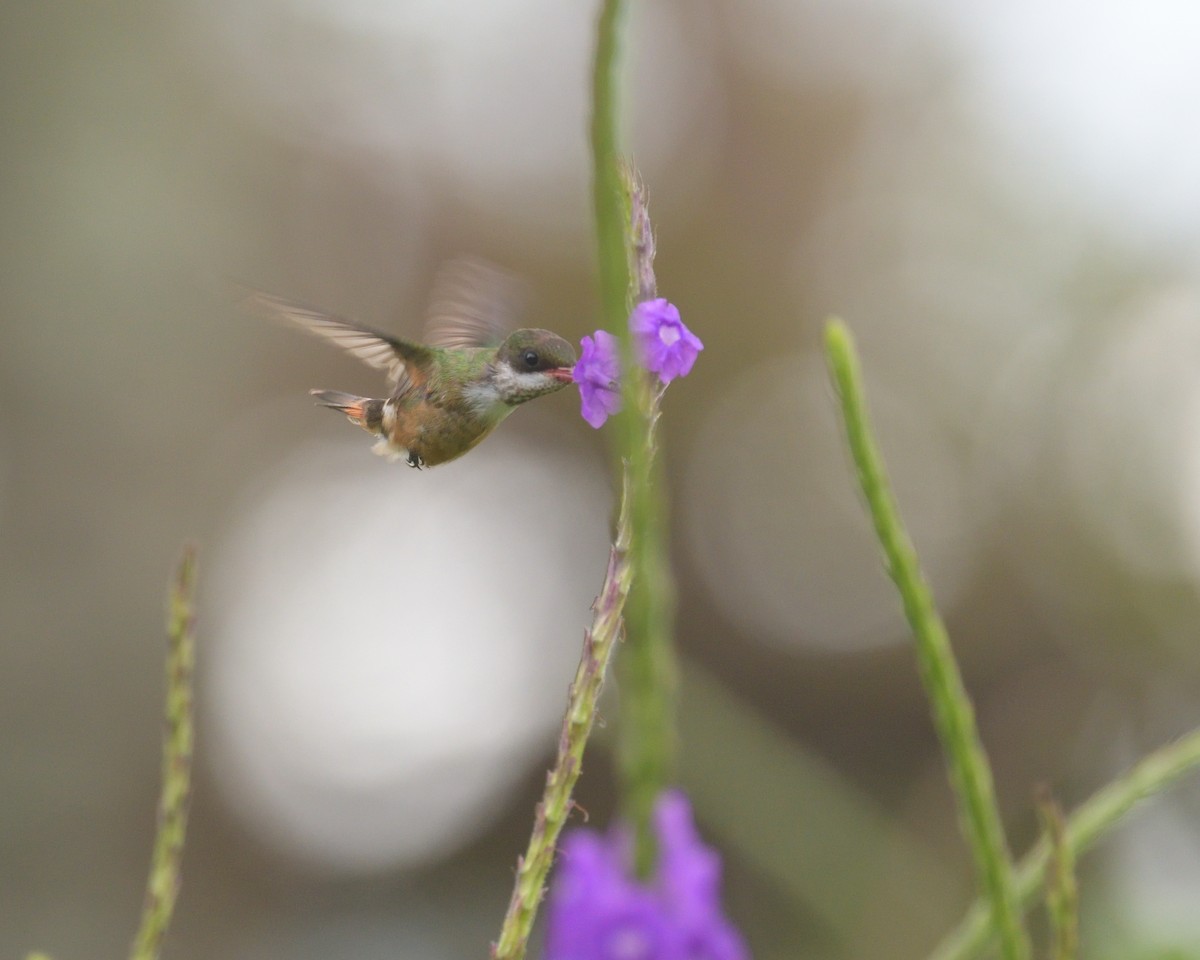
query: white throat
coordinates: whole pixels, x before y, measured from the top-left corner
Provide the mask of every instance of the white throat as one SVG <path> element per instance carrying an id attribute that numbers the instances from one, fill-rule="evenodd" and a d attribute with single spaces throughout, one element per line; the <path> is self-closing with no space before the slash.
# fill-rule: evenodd
<path id="1" fill-rule="evenodd" d="M 484 381 L 467 385 L 463 390 L 463 395 L 474 413 L 481 416 L 486 416 L 495 412 L 497 407 L 506 406 L 499 389 L 492 378 Z"/>
<path id="2" fill-rule="evenodd" d="M 483 383 L 471 385 L 465 392 L 473 406 L 482 411 L 499 404 L 514 405 L 555 390 L 560 384 L 545 371 L 524 372 L 516 370 L 508 364 L 500 363 L 494 366 L 490 377 Z"/>

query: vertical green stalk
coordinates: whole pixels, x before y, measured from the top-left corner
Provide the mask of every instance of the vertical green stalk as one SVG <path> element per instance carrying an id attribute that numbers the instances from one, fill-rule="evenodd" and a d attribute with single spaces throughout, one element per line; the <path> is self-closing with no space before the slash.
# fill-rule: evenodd
<path id="1" fill-rule="evenodd" d="M 1028 960 L 1031 945 L 1022 921 L 1013 869 L 995 795 L 990 766 L 975 725 L 973 709 L 930 590 L 920 572 L 915 551 L 901 521 L 869 422 L 858 361 L 849 330 L 837 319 L 826 326 L 826 355 L 839 396 L 848 442 L 858 476 L 890 574 L 901 597 L 908 622 L 913 632 L 920 673 L 933 709 L 934 721 L 945 753 L 957 802 L 961 824 L 972 850 L 980 886 L 990 903 L 1005 960 Z"/>
<path id="2" fill-rule="evenodd" d="M 166 693 L 162 780 L 158 812 L 158 823 L 140 925 L 131 951 L 131 960 L 156 960 L 171 919 L 180 883 L 180 873 L 190 795 L 194 721 L 193 708 L 195 554 L 191 548 L 185 548 L 171 590 L 168 614 L 168 653 L 166 669 L 167 689 Z"/>
<path id="3" fill-rule="evenodd" d="M 634 827 L 634 870 L 642 879 L 651 874 L 657 854 L 651 820 L 655 801 L 673 778 L 675 747 L 675 715 L 677 668 L 672 638 L 674 585 L 670 570 L 665 531 L 665 502 L 653 450 L 646 449 L 630 457 L 633 528 L 636 532 L 630 553 L 634 579 L 626 609 L 626 643 L 617 664 L 620 695 L 620 721 L 618 729 L 618 763 L 622 784 L 622 815 Z"/>
<path id="4" fill-rule="evenodd" d="M 673 768 L 675 663 L 672 646 L 674 589 L 669 564 L 665 504 L 654 436 L 661 394 L 635 364 L 628 322 L 631 305 L 646 295 L 644 277 L 652 275 L 653 244 L 641 186 L 620 159 L 617 94 L 621 23 L 626 5 L 620 0 L 603 0 L 598 20 L 593 82 L 592 124 L 593 178 L 600 288 L 605 326 L 623 340 L 626 375 L 623 379 L 624 411 L 620 417 L 619 454 L 629 470 L 632 525 L 637 534 L 631 545 L 632 586 L 626 612 L 627 641 L 617 666 L 621 692 L 618 755 L 623 814 L 633 827 L 635 839 L 634 865 L 639 876 L 647 876 L 656 857 L 650 819 L 655 799 L 670 780 Z M 641 199 L 640 214 L 634 201 Z"/>
<path id="5" fill-rule="evenodd" d="M 618 144 L 618 108 L 617 99 L 620 27 L 625 7 L 623 0 L 603 0 L 597 22 L 593 74 L 590 134 L 593 157 L 593 196 L 602 312 L 605 327 L 622 336 L 628 312 L 629 279 L 626 246 L 627 203 L 621 185 Z"/>
<path id="6" fill-rule="evenodd" d="M 622 0 L 603 0 L 597 23 L 591 128 L 594 200 L 602 310 L 605 326 L 619 334 L 625 347 L 624 408 L 622 423 L 622 494 L 615 539 L 602 592 L 595 602 L 593 626 L 585 635 L 583 655 L 570 691 L 555 764 L 549 772 L 527 851 L 518 862 L 516 882 L 498 940 L 492 947 L 493 960 L 523 960 L 560 834 L 572 807 L 572 789 L 581 772 L 584 750 L 595 721 L 596 707 L 610 660 L 626 627 L 626 611 L 634 609 L 634 583 L 644 578 L 657 588 L 669 574 L 664 555 L 653 550 L 653 537 L 662 530 L 654 483 L 655 432 L 660 396 L 630 362 L 632 345 L 627 322 L 632 297 L 630 259 L 653 244 L 636 245 L 630 219 L 630 193 L 624 186 L 618 149 L 616 89 Z M 622 729 L 628 741 L 654 741 L 663 724 L 661 700 L 663 685 L 643 668 L 630 671 L 630 689 L 623 692 Z M 638 796 L 651 796 L 638 830 L 640 858 L 649 819 L 649 806 L 663 783 L 658 764 L 652 767 L 639 760 L 634 766 Z M 661 622 L 662 610 L 671 611 L 652 598 L 638 597 L 636 610 L 627 618 L 639 626 L 638 636 L 652 636 L 646 625 Z M 660 670 L 661 650 L 651 660 L 653 670 Z M 639 542 L 651 536 L 650 548 Z"/>
<path id="7" fill-rule="evenodd" d="M 621 693 L 621 714 L 618 732 L 618 766 L 622 784 L 624 818 L 634 827 L 634 870 L 643 879 L 652 872 L 656 855 L 652 818 L 655 800 L 674 778 L 678 670 L 673 642 L 675 589 L 670 564 L 667 526 L 668 510 L 656 437 L 664 389 L 632 362 L 632 345 L 628 343 L 626 368 L 632 372 L 624 378 L 627 415 L 622 419 L 624 454 L 632 478 L 633 520 L 636 535 L 630 551 L 635 576 L 626 613 L 627 643 L 617 664 Z M 621 164 L 620 175 L 628 207 L 626 247 L 629 268 L 630 300 L 641 303 L 657 295 L 653 263 L 655 246 L 644 185 L 631 164 Z"/>

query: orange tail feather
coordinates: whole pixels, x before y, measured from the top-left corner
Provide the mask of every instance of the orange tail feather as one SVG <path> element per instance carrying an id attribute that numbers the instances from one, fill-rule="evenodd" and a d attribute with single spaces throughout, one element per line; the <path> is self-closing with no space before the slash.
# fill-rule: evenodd
<path id="1" fill-rule="evenodd" d="M 361 397 L 337 391 L 313 390 L 309 392 L 320 405 L 343 412 L 350 420 L 369 432 L 378 434 L 382 426 L 382 417 L 384 401 Z"/>

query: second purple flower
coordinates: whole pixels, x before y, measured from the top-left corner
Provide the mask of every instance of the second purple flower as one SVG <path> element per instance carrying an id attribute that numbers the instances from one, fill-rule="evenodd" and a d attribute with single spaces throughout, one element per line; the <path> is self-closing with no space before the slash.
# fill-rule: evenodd
<path id="1" fill-rule="evenodd" d="M 640 359 L 647 370 L 657 374 L 662 383 L 666 384 L 676 377 L 687 376 L 704 344 L 682 322 L 678 308 L 665 298 L 659 298 L 638 303 L 630 318 L 630 327 L 639 350 Z"/>

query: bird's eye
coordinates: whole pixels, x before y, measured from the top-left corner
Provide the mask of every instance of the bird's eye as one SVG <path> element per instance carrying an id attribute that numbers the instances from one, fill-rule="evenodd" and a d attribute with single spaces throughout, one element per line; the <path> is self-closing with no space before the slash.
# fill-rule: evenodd
<path id="1" fill-rule="evenodd" d="M 523 353 L 522 358 L 523 362 L 528 368 L 533 369 L 537 367 L 539 362 L 539 356 L 537 352 L 533 350 L 527 350 Z"/>

